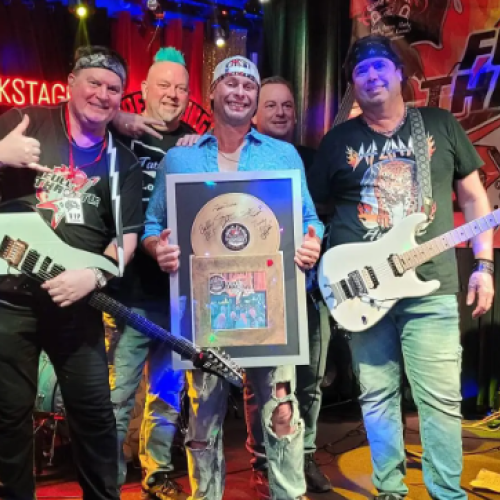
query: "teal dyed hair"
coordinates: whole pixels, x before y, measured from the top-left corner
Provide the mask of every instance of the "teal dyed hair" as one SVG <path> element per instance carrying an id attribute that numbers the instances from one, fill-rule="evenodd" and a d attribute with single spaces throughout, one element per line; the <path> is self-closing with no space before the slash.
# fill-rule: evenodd
<path id="1" fill-rule="evenodd" d="M 161 62 L 171 62 L 180 64 L 184 66 L 186 65 L 184 57 L 182 53 L 173 47 L 166 47 L 158 50 L 154 58 L 154 63 Z"/>

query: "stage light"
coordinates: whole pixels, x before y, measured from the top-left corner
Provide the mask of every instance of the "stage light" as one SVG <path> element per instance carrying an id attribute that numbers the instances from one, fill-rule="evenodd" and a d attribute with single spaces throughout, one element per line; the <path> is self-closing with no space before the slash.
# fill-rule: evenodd
<path id="1" fill-rule="evenodd" d="M 94 13 L 95 9 L 95 0 L 68 0 L 68 7 L 69 11 L 77 17 L 82 20 L 88 18 Z"/>
<path id="2" fill-rule="evenodd" d="M 82 19 L 86 18 L 88 14 L 88 10 L 86 6 L 84 5 L 80 5 L 76 8 L 75 12 L 78 18 Z"/>
<path id="3" fill-rule="evenodd" d="M 152 11 L 154 12 L 155 11 L 159 8 L 159 2 L 156 0 L 147 0 L 147 8 Z"/>

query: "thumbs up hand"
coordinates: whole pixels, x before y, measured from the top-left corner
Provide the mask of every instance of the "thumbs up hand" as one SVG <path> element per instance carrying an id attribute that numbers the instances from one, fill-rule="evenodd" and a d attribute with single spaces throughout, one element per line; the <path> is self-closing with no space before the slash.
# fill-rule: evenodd
<path id="1" fill-rule="evenodd" d="M 34 169 L 39 172 L 51 172 L 50 168 L 44 167 L 38 164 L 40 156 L 40 144 L 38 140 L 25 136 L 29 123 L 29 115 L 24 115 L 22 121 L 7 135 L 0 141 L 0 166 L 9 166 Z"/>
<path id="2" fill-rule="evenodd" d="M 169 243 L 169 237 L 171 233 L 171 229 L 164 229 L 160 235 L 156 249 L 156 259 L 160 268 L 165 272 L 169 273 L 173 273 L 177 271 L 179 267 L 179 263 L 180 249 L 178 245 L 173 245 Z"/>
<path id="3" fill-rule="evenodd" d="M 305 270 L 311 269 L 319 258 L 321 247 L 321 243 L 319 238 L 316 234 L 315 228 L 309 224 L 308 230 L 304 237 L 302 245 L 297 249 L 294 260 L 299 267 Z"/>

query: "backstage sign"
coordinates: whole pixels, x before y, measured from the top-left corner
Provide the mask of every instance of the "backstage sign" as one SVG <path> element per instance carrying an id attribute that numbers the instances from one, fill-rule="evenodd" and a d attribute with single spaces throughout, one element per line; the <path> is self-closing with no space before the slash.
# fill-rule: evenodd
<path id="1" fill-rule="evenodd" d="M 57 82 L 51 83 L 35 79 L 29 79 L 25 78 L 4 76 L 0 75 L 0 107 L 20 107 L 32 105 L 53 105 L 68 99 L 68 85 Z"/>

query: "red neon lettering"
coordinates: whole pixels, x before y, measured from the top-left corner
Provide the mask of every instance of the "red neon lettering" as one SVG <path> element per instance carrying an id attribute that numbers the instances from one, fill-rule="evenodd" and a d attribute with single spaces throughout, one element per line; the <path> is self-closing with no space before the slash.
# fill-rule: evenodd
<path id="1" fill-rule="evenodd" d="M 69 99 L 69 91 L 68 86 L 60 83 L 49 83 L 44 81 L 30 80 L 17 77 L 15 78 L 10 77 L 8 78 L 0 76 L 0 105 L 22 106 L 29 105 L 53 105 L 65 100 Z"/>
<path id="2" fill-rule="evenodd" d="M 19 78 L 15 78 L 12 82 L 13 91 L 17 93 L 20 98 L 21 99 L 17 98 L 15 94 L 12 95 L 12 99 L 15 105 L 22 106 L 24 106 L 26 102 L 25 96 L 23 93 L 24 87 L 25 89 L 25 84 L 23 80 Z M 18 88 L 18 84 L 20 88 Z"/>
<path id="3" fill-rule="evenodd" d="M 37 85 L 40 83 L 36 81 L 26 81 L 26 83 L 29 87 L 30 91 L 29 98 L 29 103 L 31 104 L 35 104 L 35 99 L 33 91 L 33 86 Z"/>
<path id="4" fill-rule="evenodd" d="M 9 84 L 10 82 L 10 78 L 5 79 L 7 80 L 2 81 L 0 78 L 0 103 L 4 102 L 2 96 L 6 97 L 5 98 L 5 102 L 9 103 L 10 105 L 11 101 L 7 93 L 6 92 L 6 88 Z"/>
<path id="5" fill-rule="evenodd" d="M 68 95 L 67 88 L 66 88 L 61 84 L 57 83 L 53 85 L 52 90 L 52 104 L 57 104 L 57 103 L 67 99 Z M 63 92 L 55 94 L 57 93 L 55 92 L 60 89 Z"/>
<path id="6" fill-rule="evenodd" d="M 51 104 L 48 92 L 46 83 L 42 83 L 41 85 L 39 97 L 38 102 L 38 104 L 46 103 L 50 105 Z"/>

